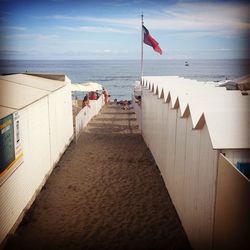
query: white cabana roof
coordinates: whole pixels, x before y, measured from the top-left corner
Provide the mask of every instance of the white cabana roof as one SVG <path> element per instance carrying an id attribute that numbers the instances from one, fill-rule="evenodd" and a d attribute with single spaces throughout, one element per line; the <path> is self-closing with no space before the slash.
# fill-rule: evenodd
<path id="1" fill-rule="evenodd" d="M 41 77 L 49 79 L 63 82 L 67 83 L 71 83 L 71 80 L 67 77 L 68 76 L 62 73 L 53 73 L 37 72 L 32 72 L 28 71 L 30 72 L 25 72 L 26 75 L 31 75 L 39 77 Z"/>
<path id="2" fill-rule="evenodd" d="M 214 148 L 250 148 L 250 141 L 249 132 L 250 124 L 249 120 L 250 102 L 250 96 L 243 96 L 240 91 L 228 91 L 222 87 L 218 88 L 213 84 L 174 76 L 151 76 L 142 78 L 142 84 L 160 97 L 164 97 L 164 101 L 170 102 L 172 108 L 180 108 L 181 116 L 190 115 L 192 120 L 193 128 L 198 129 L 202 128 L 206 122 L 209 131 L 212 143 Z"/>
<path id="3" fill-rule="evenodd" d="M 66 83 L 61 81 L 53 80 L 47 78 L 30 75 L 24 74 L 13 74 L 11 75 L 1 76 L 0 79 L 2 79 L 6 81 L 10 81 L 10 82 L 19 84 L 31 87 L 38 89 L 50 91 L 54 91 L 66 85 Z"/>
<path id="4" fill-rule="evenodd" d="M 249 148 L 250 140 L 250 135 L 249 131 L 250 125 L 250 111 L 239 111 L 241 110 L 235 111 L 224 111 L 212 112 L 206 111 L 204 114 L 206 123 L 208 127 L 208 131 L 210 131 L 210 137 L 214 148 L 223 149 L 230 148 L 241 149 Z"/>
<path id="5" fill-rule="evenodd" d="M 76 84 L 71 84 L 71 91 L 76 91 L 89 92 L 93 91 L 102 90 L 102 85 L 98 83 L 94 82 L 85 82 L 87 83 L 78 84 L 74 83 Z"/>
<path id="6" fill-rule="evenodd" d="M 3 106 L 8 107 L 14 109 L 20 109 L 28 105 L 45 96 L 50 92 L 43 90 L 34 88 L 24 85 L 19 84 L 9 81 L 3 80 L 1 77 L 0 82 L 0 106 Z"/>
<path id="7" fill-rule="evenodd" d="M 48 79 L 47 78 L 30 75 L 22 74 L 14 74 L 8 75 L 0 76 L 0 106 L 2 109 L 1 114 L 3 115 L 13 111 L 21 109 L 26 106 L 42 98 L 52 92 L 63 87 L 66 83 L 60 81 Z"/>
<path id="8" fill-rule="evenodd" d="M 13 109 L 0 106 L 0 119 L 1 119 L 15 112 L 17 110 Z"/>

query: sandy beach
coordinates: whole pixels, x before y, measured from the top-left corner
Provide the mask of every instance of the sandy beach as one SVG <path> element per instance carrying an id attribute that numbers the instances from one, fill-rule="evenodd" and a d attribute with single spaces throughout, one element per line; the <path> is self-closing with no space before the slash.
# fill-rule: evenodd
<path id="1" fill-rule="evenodd" d="M 7 242 L 5 249 L 80 249 L 155 249 L 191 249 L 177 214 L 166 189 L 160 173 L 153 159 L 138 130 L 133 110 L 124 111 L 119 105 L 112 104 L 103 108 L 100 114 L 91 121 L 79 138 L 77 144 L 71 143 L 52 173 L 44 187 L 14 235 Z"/>

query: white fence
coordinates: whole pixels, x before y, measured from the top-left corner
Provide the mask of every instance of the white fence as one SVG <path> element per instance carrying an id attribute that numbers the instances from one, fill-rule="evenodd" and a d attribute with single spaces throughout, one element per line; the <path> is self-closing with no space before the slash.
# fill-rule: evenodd
<path id="1" fill-rule="evenodd" d="M 155 160 L 160 170 L 166 186 L 180 218 L 191 244 L 194 249 L 214 249 L 214 223 L 220 216 L 215 217 L 215 210 L 216 202 L 218 161 L 220 150 L 213 149 L 207 125 L 206 124 L 200 129 L 193 129 L 192 119 L 189 112 L 182 116 L 178 104 L 173 107 L 170 95 L 165 99 L 161 98 L 150 90 L 144 87 L 142 91 L 142 105 L 141 109 L 135 109 L 138 120 L 141 120 L 143 138 L 150 149 Z M 223 209 L 230 208 L 234 199 L 231 195 L 231 202 L 223 204 Z M 240 218 L 240 214 L 235 212 L 233 220 Z M 250 217 L 245 214 L 243 216 L 244 220 Z M 246 225 L 249 229 L 249 220 Z M 245 195 L 242 200 L 246 199 Z M 238 195 L 241 195 L 239 190 Z"/>
<path id="2" fill-rule="evenodd" d="M 99 113 L 100 110 L 104 104 L 103 95 L 102 95 L 97 99 L 99 100 L 90 100 L 90 107 L 86 106 L 82 109 L 80 111 L 76 116 L 75 119 L 75 140 L 77 141 L 79 137 L 82 130 L 83 129 L 84 129 L 92 118 Z"/>

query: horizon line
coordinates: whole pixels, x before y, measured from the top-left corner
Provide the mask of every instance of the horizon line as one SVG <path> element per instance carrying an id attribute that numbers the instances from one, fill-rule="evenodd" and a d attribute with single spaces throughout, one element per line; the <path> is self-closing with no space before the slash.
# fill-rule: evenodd
<path id="1" fill-rule="evenodd" d="M 38 58 L 32 59 L 20 59 L 4 58 L 0 58 L 0 62 L 5 61 L 140 61 L 140 59 L 70 59 L 66 58 L 60 59 L 36 59 Z M 163 59 L 144 59 L 144 61 L 169 61 L 176 60 L 183 61 L 181 60 L 188 61 L 207 60 L 250 60 L 250 58 L 192 58 L 175 58 L 167 59 L 169 58 L 165 58 Z"/>

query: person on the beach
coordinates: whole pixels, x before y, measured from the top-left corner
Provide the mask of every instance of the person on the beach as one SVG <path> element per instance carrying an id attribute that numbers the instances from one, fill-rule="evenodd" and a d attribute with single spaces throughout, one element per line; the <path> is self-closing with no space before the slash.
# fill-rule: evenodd
<path id="1" fill-rule="evenodd" d="M 96 92 L 92 91 L 90 93 L 89 100 L 97 100 L 97 96 Z"/>
<path id="2" fill-rule="evenodd" d="M 135 103 L 137 103 L 139 105 L 141 105 L 141 96 L 135 96 L 135 100 L 136 98 Z"/>
<path id="3" fill-rule="evenodd" d="M 124 101 L 123 102 L 123 108 L 121 109 L 128 110 L 130 109 L 129 104 L 130 103 L 126 100 Z"/>
<path id="4" fill-rule="evenodd" d="M 88 94 L 86 94 L 82 102 L 82 108 L 84 108 L 86 106 L 90 107 L 89 101 L 89 97 Z"/>
<path id="5" fill-rule="evenodd" d="M 103 86 L 103 92 L 102 92 L 104 96 L 105 105 L 106 103 L 107 105 L 109 101 L 109 97 L 107 89 L 106 90 Z"/>

